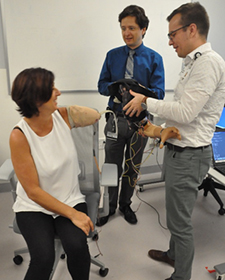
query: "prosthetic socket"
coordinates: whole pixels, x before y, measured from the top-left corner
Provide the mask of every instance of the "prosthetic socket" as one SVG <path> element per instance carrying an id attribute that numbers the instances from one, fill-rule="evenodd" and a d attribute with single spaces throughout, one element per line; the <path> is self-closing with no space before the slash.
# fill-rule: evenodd
<path id="1" fill-rule="evenodd" d="M 76 127 L 82 127 L 94 124 L 95 123 L 99 120 L 101 116 L 99 112 L 96 110 L 88 107 L 73 105 L 67 107 L 68 117 L 71 128 Z"/>
<path id="2" fill-rule="evenodd" d="M 133 79 L 121 79 L 109 85 L 108 89 L 111 96 L 115 96 L 117 99 L 119 103 L 121 103 L 122 107 L 124 107 L 127 103 L 133 99 L 133 96 L 129 93 L 130 89 L 134 91 L 142 94 L 148 97 L 156 98 L 157 99 L 158 98 L 156 93 L 141 85 L 135 80 Z M 128 121 L 129 122 L 129 126 L 137 130 L 139 127 L 145 125 L 147 121 L 149 114 L 147 110 L 147 106 L 143 103 L 143 109 L 139 116 L 138 117 L 135 115 L 131 117 L 130 116 L 125 114 L 125 111 L 123 111 L 124 115 Z"/>

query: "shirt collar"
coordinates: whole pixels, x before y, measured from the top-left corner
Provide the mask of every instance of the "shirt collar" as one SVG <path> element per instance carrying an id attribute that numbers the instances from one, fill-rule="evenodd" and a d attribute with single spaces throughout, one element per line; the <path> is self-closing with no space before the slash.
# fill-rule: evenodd
<path id="1" fill-rule="evenodd" d="M 194 60 L 199 56 L 206 52 L 211 50 L 211 45 L 208 41 L 208 43 L 205 43 L 200 46 L 187 55 L 184 59 L 184 64 L 185 66 L 189 64 L 190 62 Z"/>
<path id="2" fill-rule="evenodd" d="M 144 47 L 143 42 L 142 43 L 139 47 L 138 47 L 133 50 L 135 50 L 135 54 L 139 55 L 142 51 Z M 126 44 L 125 49 L 125 50 L 128 56 L 128 54 L 130 49 Z"/>

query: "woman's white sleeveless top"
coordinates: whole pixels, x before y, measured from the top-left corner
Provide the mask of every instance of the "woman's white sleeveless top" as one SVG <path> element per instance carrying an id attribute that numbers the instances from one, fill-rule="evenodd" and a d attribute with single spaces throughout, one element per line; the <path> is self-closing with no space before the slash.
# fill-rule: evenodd
<path id="1" fill-rule="evenodd" d="M 51 132 L 45 136 L 41 137 L 36 134 L 30 127 L 24 119 L 21 119 L 17 126 L 23 131 L 28 141 L 33 159 L 37 170 L 40 187 L 45 191 L 60 201 L 72 207 L 79 203 L 85 202 L 84 196 L 80 191 L 78 176 L 80 172 L 78 161 L 77 152 L 72 138 L 71 131 L 58 111 L 56 111 L 52 114 L 53 120 L 53 127 Z M 30 199 L 29 199 L 20 182 L 17 183 L 17 197 L 12 209 L 16 212 L 27 211 L 35 211 L 41 212 L 55 216 L 58 216 L 56 214 L 49 211 L 39 205 Z"/>

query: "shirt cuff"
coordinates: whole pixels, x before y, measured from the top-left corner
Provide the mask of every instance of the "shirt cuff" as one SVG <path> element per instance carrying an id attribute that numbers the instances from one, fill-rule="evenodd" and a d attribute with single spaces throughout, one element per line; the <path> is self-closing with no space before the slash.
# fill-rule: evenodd
<path id="1" fill-rule="evenodd" d="M 157 113 L 157 108 L 156 104 L 157 104 L 159 100 L 152 98 L 148 98 L 147 101 L 147 107 L 149 112 L 152 113 Z"/>

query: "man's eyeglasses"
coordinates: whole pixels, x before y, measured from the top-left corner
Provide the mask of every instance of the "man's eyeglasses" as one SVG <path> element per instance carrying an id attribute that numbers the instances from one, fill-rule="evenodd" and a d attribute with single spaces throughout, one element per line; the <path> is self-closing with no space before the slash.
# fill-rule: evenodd
<path id="1" fill-rule="evenodd" d="M 176 32 L 189 26 L 190 26 L 190 24 L 186 24 L 188 25 L 185 25 L 175 30 L 174 30 L 167 34 L 167 35 L 169 39 L 169 40 L 173 40 L 174 36 L 175 38 Z"/>

